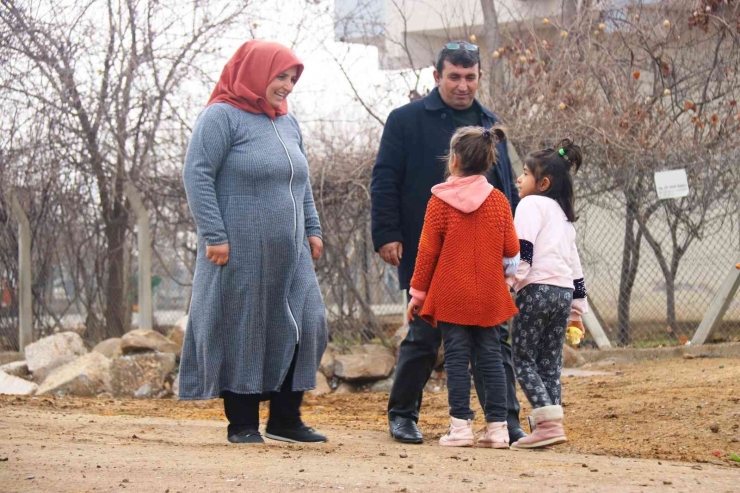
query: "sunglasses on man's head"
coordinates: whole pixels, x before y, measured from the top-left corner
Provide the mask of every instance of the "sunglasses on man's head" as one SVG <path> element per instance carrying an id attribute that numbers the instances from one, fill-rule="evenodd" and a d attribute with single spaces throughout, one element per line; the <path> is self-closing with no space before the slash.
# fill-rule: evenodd
<path id="1" fill-rule="evenodd" d="M 445 44 L 445 48 L 450 50 L 454 50 L 465 49 L 471 51 L 478 52 L 480 48 L 476 45 L 471 43 L 463 42 L 452 42 Z"/>

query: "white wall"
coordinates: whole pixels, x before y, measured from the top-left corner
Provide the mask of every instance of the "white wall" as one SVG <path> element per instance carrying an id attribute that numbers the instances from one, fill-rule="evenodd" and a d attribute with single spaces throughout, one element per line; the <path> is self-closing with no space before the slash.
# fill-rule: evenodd
<path id="1" fill-rule="evenodd" d="M 394 70 L 429 66 L 445 42 L 455 39 L 468 39 L 472 35 L 476 35 L 476 43 L 484 47 L 483 16 L 479 0 L 335 0 L 335 18 L 337 22 L 337 40 L 378 46 L 381 68 Z M 516 23 L 560 15 L 561 0 L 500 0 L 495 2 L 501 28 L 515 28 Z M 381 30 L 383 36 L 377 36 Z"/>

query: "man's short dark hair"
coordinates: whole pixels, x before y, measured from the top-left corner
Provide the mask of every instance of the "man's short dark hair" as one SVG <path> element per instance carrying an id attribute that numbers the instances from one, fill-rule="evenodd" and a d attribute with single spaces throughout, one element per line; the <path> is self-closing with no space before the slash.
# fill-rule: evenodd
<path id="1" fill-rule="evenodd" d="M 455 41 L 452 43 L 458 43 L 462 46 L 455 50 L 444 48 L 439 52 L 436 65 L 437 72 L 441 74 L 444 66 L 444 61 L 448 61 L 451 65 L 460 66 L 464 68 L 469 68 L 481 63 L 480 62 L 480 53 L 478 49 L 474 51 L 466 49 L 463 45 L 469 43 L 462 41 Z"/>

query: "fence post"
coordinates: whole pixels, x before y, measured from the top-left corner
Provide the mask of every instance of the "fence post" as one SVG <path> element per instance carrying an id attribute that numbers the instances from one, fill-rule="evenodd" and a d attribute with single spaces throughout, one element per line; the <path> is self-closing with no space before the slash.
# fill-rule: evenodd
<path id="1" fill-rule="evenodd" d="M 31 251 L 31 230 L 29 220 L 15 194 L 11 192 L 10 199 L 12 212 L 19 224 L 18 251 L 19 260 L 18 273 L 19 324 L 19 351 L 23 351 L 26 346 L 33 342 L 33 323 L 32 300 Z"/>
<path id="2" fill-rule="evenodd" d="M 600 350 L 613 348 L 599 321 L 593 311 L 588 311 L 582 315 L 582 322 L 588 333 L 590 333 L 597 346 Z"/>
<path id="3" fill-rule="evenodd" d="M 691 342 L 693 344 L 704 344 L 720 324 L 728 308 L 740 286 L 740 257 L 737 264 L 731 268 L 730 272 L 712 301 L 708 310 L 698 328 Z"/>
<path id="4" fill-rule="evenodd" d="M 124 189 L 126 196 L 130 203 L 137 218 L 138 273 L 138 325 L 139 329 L 153 330 L 153 303 L 151 273 L 152 266 L 151 238 L 148 212 L 138 191 L 131 183 L 127 182 Z"/>

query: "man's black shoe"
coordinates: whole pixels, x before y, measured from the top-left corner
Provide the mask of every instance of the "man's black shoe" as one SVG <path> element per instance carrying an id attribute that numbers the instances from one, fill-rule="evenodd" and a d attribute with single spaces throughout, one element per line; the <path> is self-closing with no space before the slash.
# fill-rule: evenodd
<path id="1" fill-rule="evenodd" d="M 275 440 L 296 443 L 307 443 L 326 442 L 327 438 L 304 424 L 300 424 L 295 426 L 271 426 L 269 421 L 265 431 L 265 437 Z"/>
<path id="2" fill-rule="evenodd" d="M 393 439 L 401 443 L 414 444 L 419 444 L 423 443 L 423 437 L 417 426 L 416 422 L 412 418 L 397 417 L 389 420 L 390 433 Z"/>
<path id="3" fill-rule="evenodd" d="M 262 436 L 258 430 L 243 430 L 233 434 L 228 435 L 228 441 L 232 443 L 264 443 Z"/>
<path id="4" fill-rule="evenodd" d="M 520 427 L 516 427 L 518 428 L 509 428 L 509 439 L 511 444 L 512 444 L 519 440 L 528 436 L 526 432 Z"/>

